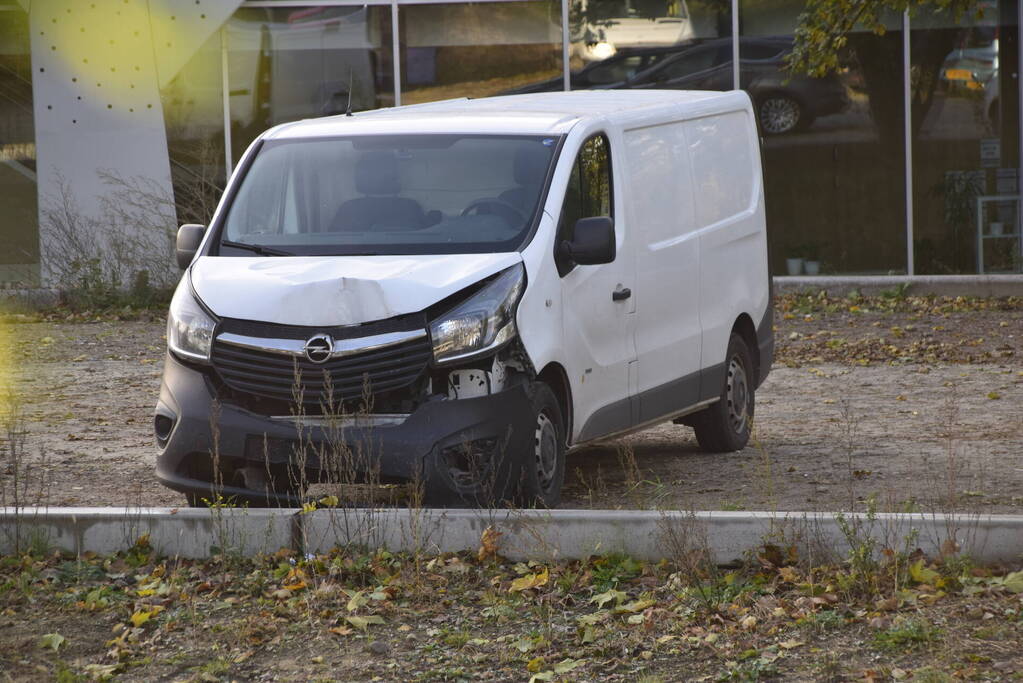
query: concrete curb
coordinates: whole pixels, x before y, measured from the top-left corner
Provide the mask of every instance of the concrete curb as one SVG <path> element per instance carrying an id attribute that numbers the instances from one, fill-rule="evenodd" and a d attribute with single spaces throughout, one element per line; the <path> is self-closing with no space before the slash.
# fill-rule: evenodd
<path id="1" fill-rule="evenodd" d="M 271 510 L 140 508 L 70 508 L 24 508 L 17 512 L 12 508 L 0 508 L 0 554 L 10 554 L 17 548 L 35 547 L 54 548 L 77 555 L 86 552 L 106 554 L 131 548 L 141 536 L 148 534 L 150 544 L 161 555 L 205 559 L 218 549 L 247 556 L 274 552 L 283 547 L 295 547 L 294 510 Z"/>
<path id="2" fill-rule="evenodd" d="M 301 513 L 291 510 L 130 508 L 0 508 L 0 554 L 34 546 L 74 553 L 109 553 L 130 548 L 141 534 L 149 534 L 151 544 L 163 555 L 203 559 L 220 549 L 248 556 L 273 552 L 283 547 L 314 554 L 347 545 L 433 553 L 477 550 L 483 530 L 490 526 L 500 532 L 499 553 L 512 560 L 565 560 L 616 552 L 651 561 L 677 558 L 694 551 L 706 551 L 719 565 L 738 562 L 766 543 L 797 547 L 801 555 L 824 562 L 844 558 L 852 546 L 869 542 L 877 553 L 884 548 L 907 552 L 919 548 L 932 557 L 954 549 L 986 564 L 1018 562 L 1023 554 L 1023 516 L 999 515 L 885 514 L 782 512 L 687 512 L 674 511 L 542 510 L 338 509 Z"/>
<path id="3" fill-rule="evenodd" d="M 891 291 L 904 285 L 906 295 L 921 296 L 926 295 L 945 296 L 994 297 L 1023 296 L 1023 275 L 1007 274 L 1003 275 L 891 276 L 784 276 L 774 277 L 775 293 L 815 292 L 826 290 L 831 296 L 845 296 L 854 290 L 866 295 L 876 295 L 886 290 Z"/>

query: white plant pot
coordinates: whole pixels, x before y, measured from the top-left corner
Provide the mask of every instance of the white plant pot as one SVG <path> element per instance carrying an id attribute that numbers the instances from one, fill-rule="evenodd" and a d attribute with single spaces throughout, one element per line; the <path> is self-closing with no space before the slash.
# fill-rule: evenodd
<path id="1" fill-rule="evenodd" d="M 793 276 L 801 275 L 803 270 L 804 258 L 787 258 L 786 263 L 788 275 Z"/>
<path id="2" fill-rule="evenodd" d="M 820 270 L 820 262 L 813 260 L 806 260 L 803 264 L 806 275 L 814 276 L 819 274 Z"/>

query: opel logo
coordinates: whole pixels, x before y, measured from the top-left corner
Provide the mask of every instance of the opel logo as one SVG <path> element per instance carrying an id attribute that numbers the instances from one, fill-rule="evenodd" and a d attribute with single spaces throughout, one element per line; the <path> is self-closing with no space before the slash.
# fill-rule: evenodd
<path id="1" fill-rule="evenodd" d="M 327 334 L 317 334 L 307 340 L 304 347 L 305 355 L 311 362 L 320 364 L 325 362 L 331 357 L 333 350 L 334 342 L 331 336 Z"/>

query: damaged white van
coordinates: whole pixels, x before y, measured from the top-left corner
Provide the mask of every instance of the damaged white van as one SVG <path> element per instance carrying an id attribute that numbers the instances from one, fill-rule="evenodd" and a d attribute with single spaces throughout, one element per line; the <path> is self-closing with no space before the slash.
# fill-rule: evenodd
<path id="1" fill-rule="evenodd" d="M 754 411 L 754 393 L 770 369 L 774 350 L 760 149 L 751 102 L 743 92 L 608 91 L 537 94 L 446 102 L 284 124 L 265 132 L 246 151 L 209 226 L 184 225 L 178 233 L 178 261 L 186 271 L 171 304 L 167 329 L 168 353 L 154 422 L 160 480 L 197 504 L 215 494 L 252 503 L 298 504 L 306 484 L 324 476 L 326 451 L 359 454 L 357 470 L 379 482 L 420 482 L 431 505 L 470 505 L 506 501 L 554 507 L 560 499 L 567 449 L 672 420 L 692 426 L 703 449 L 729 452 L 746 446 Z"/>

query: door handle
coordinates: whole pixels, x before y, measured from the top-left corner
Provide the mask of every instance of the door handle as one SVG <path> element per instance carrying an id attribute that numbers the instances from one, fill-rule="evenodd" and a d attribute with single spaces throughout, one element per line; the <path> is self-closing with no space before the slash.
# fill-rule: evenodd
<path id="1" fill-rule="evenodd" d="M 618 288 L 612 292 L 612 300 L 617 302 L 618 301 L 623 301 L 631 297 L 631 288 Z"/>

